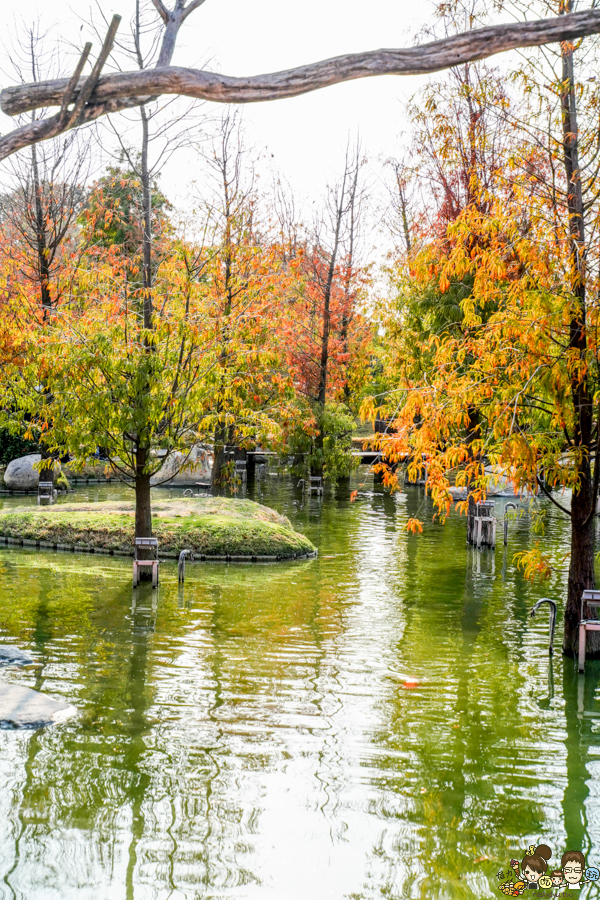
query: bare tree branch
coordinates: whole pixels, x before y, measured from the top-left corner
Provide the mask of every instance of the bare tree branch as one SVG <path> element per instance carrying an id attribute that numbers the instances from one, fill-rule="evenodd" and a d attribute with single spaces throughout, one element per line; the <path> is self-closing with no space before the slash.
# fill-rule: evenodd
<path id="1" fill-rule="evenodd" d="M 182 21 L 184 21 L 189 15 L 203 4 L 206 0 L 191 0 L 187 7 L 184 8 L 183 13 Z"/>
<path id="2" fill-rule="evenodd" d="M 435 72 L 519 47 L 535 46 L 600 33 L 600 12 L 589 10 L 549 19 L 513 23 L 475 30 L 412 48 L 383 50 L 347 55 L 276 73 L 242 78 L 235 78 L 206 71 L 170 66 L 160 60 L 171 58 L 178 29 L 184 16 L 200 5 L 203 0 L 193 0 L 187 8 L 177 0 L 176 9 L 170 12 L 158 65 L 155 69 L 111 74 L 101 77 L 81 117 L 82 124 L 104 115 L 137 105 L 161 94 L 176 94 L 223 103 L 261 102 L 295 96 L 338 83 L 386 74 L 410 75 Z M 0 93 L 0 106 L 7 115 L 15 115 L 42 107 L 61 105 L 68 83 L 67 79 L 8 87 Z M 0 160 L 17 150 L 65 131 L 57 116 L 21 127 L 0 139 Z M 78 90 L 83 91 L 85 82 L 80 82 Z"/>
<path id="3" fill-rule="evenodd" d="M 158 68 L 170 66 L 174 51 L 179 30 L 182 24 L 191 13 L 205 2 L 205 0 L 191 0 L 187 7 L 185 5 L 185 0 L 176 0 L 175 7 L 172 11 L 167 10 L 162 3 L 162 0 L 156 0 L 160 3 L 165 16 L 159 8 L 159 12 L 165 24 L 165 30 L 162 42 L 158 61 L 155 68 Z"/>
<path id="4" fill-rule="evenodd" d="M 74 93 L 77 86 L 84 67 L 92 47 L 91 42 L 86 42 L 75 71 L 69 81 L 63 96 L 63 100 L 61 104 L 61 109 L 60 116 L 64 118 L 66 124 L 68 120 L 68 107 L 73 99 Z"/>
<path id="5" fill-rule="evenodd" d="M 96 86 L 103 67 L 111 52 L 114 45 L 114 40 L 121 21 L 121 16 L 114 14 L 99 56 L 94 66 L 90 75 L 86 80 L 84 86 L 80 90 L 72 112 L 69 118 L 67 128 L 75 127 L 79 124 L 82 113 L 85 106 L 92 94 Z"/>
<path id="6" fill-rule="evenodd" d="M 162 2 L 162 0 L 152 0 L 154 6 L 165 24 L 168 22 L 168 18 L 169 14 L 166 8 Z"/>

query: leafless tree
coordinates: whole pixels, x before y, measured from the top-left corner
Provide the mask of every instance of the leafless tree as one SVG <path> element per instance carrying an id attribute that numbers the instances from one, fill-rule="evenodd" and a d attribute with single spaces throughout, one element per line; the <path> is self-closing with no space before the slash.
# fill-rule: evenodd
<path id="1" fill-rule="evenodd" d="M 27 156 L 19 155 L 4 168 L 9 187 L 2 197 L 0 210 L 7 239 L 0 250 L 11 254 L 12 260 L 18 262 L 18 274 L 21 284 L 30 286 L 24 297 L 33 294 L 40 304 L 32 313 L 36 314 L 40 309 L 46 318 L 68 288 L 58 273 L 72 273 L 74 265 L 64 266 L 64 258 L 77 245 L 75 224 L 85 198 L 85 190 L 91 166 L 88 136 L 72 131 L 41 146 L 32 145 Z M 13 68 L 22 80 L 30 76 L 36 84 L 43 78 L 43 68 L 53 64 L 53 59 L 44 57 L 44 36 L 36 23 L 27 30 L 21 43 L 10 55 Z M 34 111 L 27 117 L 33 122 L 39 117 Z"/>

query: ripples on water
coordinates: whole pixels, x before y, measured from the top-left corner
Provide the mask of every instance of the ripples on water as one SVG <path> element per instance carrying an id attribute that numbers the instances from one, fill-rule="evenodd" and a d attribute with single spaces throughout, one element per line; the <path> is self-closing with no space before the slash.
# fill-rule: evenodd
<path id="1" fill-rule="evenodd" d="M 541 588 L 528 586 L 512 564 L 512 552 L 532 545 L 528 516 L 512 525 L 509 553 L 472 550 L 466 547 L 464 518 L 426 527 L 423 536 L 407 536 L 404 525 L 424 501 L 418 488 L 391 499 L 378 488 L 361 487 L 357 503 L 334 497 L 303 502 L 288 482 L 271 478 L 256 497 L 286 513 L 320 547 L 318 560 L 273 566 L 188 565 L 184 590 L 177 585 L 176 564 L 163 563 L 158 600 L 145 585 L 132 612 L 130 563 L 120 559 L 1 549 L 0 637 L 32 651 L 40 663 L 35 669 L 10 670 L 9 679 L 69 700 L 82 711 L 77 720 L 39 732 L 0 731 L 0 898 L 31 900 L 246 898 L 365 900 L 397 898 L 467 898 L 499 896 L 495 873 L 540 838 L 558 850 L 583 848 L 594 862 L 600 860 L 600 711 L 597 664 L 589 664 L 583 680 L 560 654 L 549 664 L 545 609 L 532 621 L 527 611 L 538 596 L 564 597 L 564 575 Z M 546 541 L 560 554 L 566 547 L 566 526 L 550 512 Z M 107 489 L 88 488 L 79 496 L 105 498 Z"/>

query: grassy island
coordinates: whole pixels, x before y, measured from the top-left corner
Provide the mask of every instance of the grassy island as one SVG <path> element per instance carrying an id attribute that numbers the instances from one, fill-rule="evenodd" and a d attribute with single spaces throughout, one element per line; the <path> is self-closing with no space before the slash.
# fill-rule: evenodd
<path id="1" fill-rule="evenodd" d="M 160 501 L 153 504 L 153 534 L 159 540 L 159 554 L 176 556 L 183 549 L 191 549 L 198 556 L 251 560 L 255 557 L 275 559 L 289 559 L 313 554 L 316 550 L 308 539 L 294 530 L 289 520 L 272 509 L 248 500 L 209 497 L 205 498 L 183 498 Z M 135 503 L 127 501 L 93 503 L 67 503 L 44 507 L 26 506 L 0 512 L 0 537 L 14 542 L 67 549 L 133 554 Z"/>

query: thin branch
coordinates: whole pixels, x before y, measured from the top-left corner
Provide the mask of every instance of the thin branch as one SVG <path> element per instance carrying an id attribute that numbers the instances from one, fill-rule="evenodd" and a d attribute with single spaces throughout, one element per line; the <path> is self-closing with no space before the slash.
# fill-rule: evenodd
<path id="1" fill-rule="evenodd" d="M 557 502 L 552 496 L 541 479 L 536 474 L 536 480 L 538 485 L 544 493 L 551 501 L 557 508 L 570 517 L 572 517 L 572 513 L 567 509 Z"/>
<path id="2" fill-rule="evenodd" d="M 103 67 L 111 52 L 114 44 L 114 40 L 121 21 L 121 16 L 115 14 L 112 19 L 111 23 L 103 44 L 101 51 L 90 75 L 86 80 L 84 86 L 80 91 L 73 110 L 68 120 L 67 129 L 74 127 L 80 124 L 82 112 L 85 106 L 95 89 Z"/>
<path id="3" fill-rule="evenodd" d="M 187 7 L 184 8 L 182 16 L 182 22 L 194 11 L 202 5 L 206 0 L 191 0 Z"/>
<path id="4" fill-rule="evenodd" d="M 61 104 L 61 111 L 60 115 L 68 122 L 68 106 L 73 100 L 74 94 L 86 62 L 91 51 L 92 45 L 89 41 L 85 45 L 75 70 L 69 81 L 63 96 L 63 100 Z"/>
<path id="5" fill-rule="evenodd" d="M 166 25 L 168 21 L 169 14 L 166 8 L 162 2 L 162 0 L 151 0 L 161 18 Z"/>

